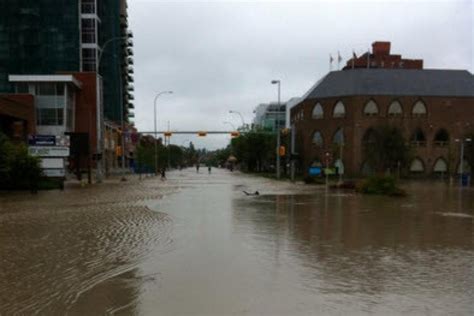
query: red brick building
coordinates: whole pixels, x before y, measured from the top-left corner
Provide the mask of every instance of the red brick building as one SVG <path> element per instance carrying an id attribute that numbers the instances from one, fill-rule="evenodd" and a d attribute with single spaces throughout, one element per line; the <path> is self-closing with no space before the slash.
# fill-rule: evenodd
<path id="1" fill-rule="evenodd" d="M 372 53 L 367 52 L 358 57 L 354 54 L 353 58 L 349 59 L 343 70 L 361 68 L 376 68 L 399 69 L 423 69 L 423 59 L 403 59 L 401 55 L 395 54 L 390 54 L 391 44 L 390 42 L 377 41 L 372 44 Z"/>
<path id="2" fill-rule="evenodd" d="M 291 109 L 290 119 L 296 130 L 297 145 L 301 160 L 301 170 L 306 175 L 310 166 L 326 164 L 326 153 L 332 158 L 329 165 L 338 167 L 346 174 L 353 176 L 371 172 L 372 168 L 365 163 L 362 151 L 364 141 L 370 138 L 371 128 L 381 125 L 395 126 L 401 130 L 405 138 L 413 146 L 414 158 L 404 171 L 412 175 L 453 174 L 459 172 L 460 160 L 460 145 L 459 140 L 464 139 L 466 134 L 474 131 L 474 77 L 469 71 L 453 70 L 389 69 L 366 69 L 356 68 L 330 72 L 311 88 L 303 97 L 301 102 Z M 468 162 L 464 161 L 464 172 L 471 170 Z"/>

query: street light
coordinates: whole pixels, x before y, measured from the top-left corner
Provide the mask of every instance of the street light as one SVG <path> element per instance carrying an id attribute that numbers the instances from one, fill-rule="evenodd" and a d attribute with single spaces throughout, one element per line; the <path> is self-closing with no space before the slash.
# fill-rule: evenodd
<path id="1" fill-rule="evenodd" d="M 174 92 L 172 91 L 163 91 L 158 93 L 157 93 L 154 99 L 154 128 L 155 144 L 154 148 L 155 156 L 155 160 L 154 158 L 155 164 L 155 175 L 157 175 L 158 167 L 158 149 L 157 126 L 157 122 L 156 117 L 157 113 L 156 108 L 156 103 L 159 96 L 163 94 L 171 94 Z"/>
<path id="2" fill-rule="evenodd" d="M 98 93 L 101 89 L 99 78 L 100 74 L 100 63 L 102 59 L 103 54 L 108 45 L 113 42 L 128 39 L 128 36 L 116 36 L 118 37 L 113 37 L 108 40 L 103 44 L 98 56 L 96 66 L 96 71 L 98 75 L 96 82 L 97 106 L 101 105 L 101 97 L 102 93 Z M 122 80 L 120 80 L 120 100 L 121 105 L 120 124 L 122 132 L 121 134 L 122 150 L 122 176 L 121 181 L 125 181 L 125 132 L 124 134 L 125 129 L 123 115 L 124 109 L 123 105 L 122 92 Z M 101 111 L 97 110 L 97 114 L 98 118 L 97 123 L 97 138 L 103 138 L 102 122 L 103 118 L 103 105 Z M 101 163 L 97 159 L 97 182 L 102 182 L 102 161 L 104 161 L 105 157 L 102 157 Z M 97 143 L 97 153 L 102 151 L 100 140 Z"/>
<path id="3" fill-rule="evenodd" d="M 472 139 L 470 138 L 467 138 L 463 139 L 455 139 L 455 142 L 459 142 L 461 143 L 460 154 L 460 185 L 462 186 L 462 179 L 464 171 L 464 165 L 463 167 L 464 157 L 464 143 L 467 143 L 472 141 Z"/>
<path id="4" fill-rule="evenodd" d="M 226 121 L 224 121 L 223 124 L 227 124 L 231 126 L 233 131 L 236 131 L 235 125 L 230 122 Z"/>
<path id="5" fill-rule="evenodd" d="M 228 112 L 231 114 L 238 114 L 240 116 L 242 123 L 242 124 L 245 129 L 245 122 L 243 117 L 241 113 L 237 111 L 231 110 Z"/>
<path id="6" fill-rule="evenodd" d="M 279 153 L 280 145 L 280 138 L 281 138 L 280 134 L 280 130 L 277 126 L 277 141 L 276 160 L 276 175 L 277 179 L 280 179 L 280 157 Z M 280 108 L 281 102 L 280 98 L 281 92 L 281 81 L 279 80 L 273 80 L 272 79 L 271 84 L 277 84 L 278 86 L 278 105 Z"/>

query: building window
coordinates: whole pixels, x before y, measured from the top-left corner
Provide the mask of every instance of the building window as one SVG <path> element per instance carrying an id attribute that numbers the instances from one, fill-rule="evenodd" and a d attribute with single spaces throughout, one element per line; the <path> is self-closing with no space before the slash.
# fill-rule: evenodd
<path id="1" fill-rule="evenodd" d="M 90 48 L 83 48 L 82 51 L 83 71 L 96 71 L 96 49 Z"/>
<path id="2" fill-rule="evenodd" d="M 344 104 L 340 101 L 338 101 L 335 106 L 333 112 L 333 117 L 337 118 L 341 118 L 345 117 L 345 108 Z"/>
<path id="3" fill-rule="evenodd" d="M 29 93 L 29 87 L 27 83 L 18 83 L 16 86 L 16 93 Z"/>
<path id="4" fill-rule="evenodd" d="M 449 143 L 449 136 L 448 132 L 444 129 L 439 129 L 435 135 L 434 141 L 434 145 L 436 146 L 444 147 L 447 146 Z"/>
<path id="5" fill-rule="evenodd" d="M 95 0 L 82 0 L 81 7 L 81 13 L 84 14 L 92 14 L 96 13 L 96 11 Z"/>
<path id="6" fill-rule="evenodd" d="M 463 160 L 462 169 L 463 169 L 462 172 L 463 174 L 468 173 L 468 174 L 471 173 L 471 167 L 467 159 L 464 158 Z M 461 174 L 461 163 L 458 163 L 457 173 L 460 174 Z"/>
<path id="7" fill-rule="evenodd" d="M 343 129 L 341 128 L 339 128 L 336 132 L 333 137 L 333 143 L 339 145 L 343 145 L 344 143 L 344 138 Z"/>
<path id="8" fill-rule="evenodd" d="M 370 128 L 366 130 L 362 139 L 362 145 L 368 146 L 367 145 L 375 144 L 377 140 L 377 135 L 374 129 L 372 128 Z"/>
<path id="9" fill-rule="evenodd" d="M 425 116 L 427 113 L 426 107 L 424 103 L 421 101 L 417 101 L 414 105 L 412 111 L 412 115 L 415 116 Z"/>
<path id="10" fill-rule="evenodd" d="M 94 19 L 81 19 L 81 29 L 82 43 L 95 43 L 97 42 L 96 37 L 96 20 Z"/>
<path id="11" fill-rule="evenodd" d="M 321 133 L 318 131 L 317 131 L 313 134 L 312 143 L 315 145 L 319 147 L 322 147 L 324 142 L 323 143 L 323 138 Z"/>
<path id="12" fill-rule="evenodd" d="M 448 167 L 446 161 L 442 158 L 441 157 L 437 159 L 434 165 L 433 170 L 434 173 L 439 173 L 444 174 L 442 173 L 447 173 L 448 169 Z"/>
<path id="13" fill-rule="evenodd" d="M 390 104 L 389 108 L 388 113 L 389 116 L 402 116 L 403 112 L 402 107 L 399 101 L 394 101 Z"/>
<path id="14" fill-rule="evenodd" d="M 415 173 L 423 173 L 425 169 L 424 166 L 424 164 L 422 160 L 418 158 L 416 158 L 411 162 L 410 167 L 410 172 Z"/>
<path id="15" fill-rule="evenodd" d="M 324 117 L 324 113 L 323 108 L 320 103 L 317 103 L 314 107 L 312 113 L 312 118 L 315 119 L 322 119 Z"/>
<path id="16" fill-rule="evenodd" d="M 378 115 L 379 111 L 377 104 L 372 100 L 369 100 L 365 106 L 364 109 L 364 114 L 367 116 L 374 116 Z"/>
<path id="17" fill-rule="evenodd" d="M 417 128 L 412 135 L 410 139 L 412 145 L 415 146 L 426 146 L 426 139 L 425 135 L 421 129 L 419 128 Z"/>
<path id="18" fill-rule="evenodd" d="M 62 126 L 64 123 L 64 109 L 62 108 L 38 108 L 36 112 L 37 114 L 37 125 L 48 126 Z"/>

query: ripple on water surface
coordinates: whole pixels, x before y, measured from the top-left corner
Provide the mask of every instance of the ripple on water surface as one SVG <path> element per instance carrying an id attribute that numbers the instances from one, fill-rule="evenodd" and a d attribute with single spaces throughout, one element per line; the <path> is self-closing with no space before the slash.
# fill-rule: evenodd
<path id="1" fill-rule="evenodd" d="M 151 183 L 142 183 L 137 189 L 130 186 L 100 187 L 63 192 L 47 192 L 32 197 L 26 196 L 20 199 L 13 197 L 5 198 L 1 201 L 0 216 L 0 298 L 1 314 L 28 314 L 37 313 L 46 314 L 71 311 L 83 314 L 96 314 L 109 313 L 131 304 L 138 293 L 135 284 L 149 280 L 136 274 L 136 264 L 145 257 L 151 248 L 166 251 L 173 245 L 170 235 L 172 224 L 170 217 L 165 214 L 149 210 L 142 201 L 159 198 L 156 190 Z M 89 304 L 80 304 L 86 297 Z"/>

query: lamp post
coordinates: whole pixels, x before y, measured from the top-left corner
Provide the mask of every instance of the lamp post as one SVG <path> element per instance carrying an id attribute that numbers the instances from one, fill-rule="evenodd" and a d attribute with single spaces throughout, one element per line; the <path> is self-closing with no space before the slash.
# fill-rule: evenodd
<path id="1" fill-rule="evenodd" d="M 280 137 L 281 138 L 280 134 L 280 130 L 277 126 L 277 140 L 276 159 L 276 175 L 277 179 L 280 179 L 280 154 L 279 152 L 281 139 L 280 141 Z M 281 102 L 280 98 L 281 88 L 281 81 L 279 80 L 273 80 L 272 79 L 271 84 L 277 84 L 278 86 L 278 105 L 280 108 Z"/>
<path id="2" fill-rule="evenodd" d="M 245 122 L 243 117 L 241 113 L 237 111 L 231 110 L 230 109 L 229 113 L 234 114 L 238 114 L 240 116 L 242 123 L 243 128 L 245 128 Z"/>
<path id="3" fill-rule="evenodd" d="M 464 139 L 455 139 L 455 142 L 460 142 L 461 145 L 460 150 L 460 184 L 462 188 L 463 182 L 462 184 L 463 179 L 464 167 L 464 143 L 470 142 L 473 140 L 470 138 L 466 138 Z"/>
<path id="4" fill-rule="evenodd" d="M 121 139 L 122 147 L 121 156 L 122 172 L 122 176 L 121 181 L 126 181 L 125 174 L 125 141 L 124 114 L 124 110 L 122 90 L 122 81 L 120 75 L 120 94 L 121 114 L 120 118 L 121 132 Z M 128 39 L 128 36 L 123 36 L 121 37 L 113 37 L 108 40 L 102 45 L 102 49 L 100 50 L 96 65 L 96 71 L 99 76 L 100 74 L 100 66 L 103 53 L 109 44 L 115 41 L 124 40 Z M 101 163 L 97 163 L 97 172 L 98 182 L 101 182 L 101 171 L 99 171 Z M 98 92 L 102 89 L 98 81 L 97 86 L 97 100 L 101 97 L 102 93 Z M 101 133 L 101 127 L 98 132 Z"/>
<path id="5" fill-rule="evenodd" d="M 155 175 L 157 175 L 158 167 L 158 145 L 157 140 L 158 142 L 157 133 L 157 121 L 156 117 L 157 117 L 156 103 L 159 96 L 163 94 L 171 94 L 174 92 L 172 91 L 163 91 L 158 93 L 157 93 L 154 99 L 154 130 L 155 142 L 154 151 L 155 155 L 154 159 L 155 165 Z"/>

